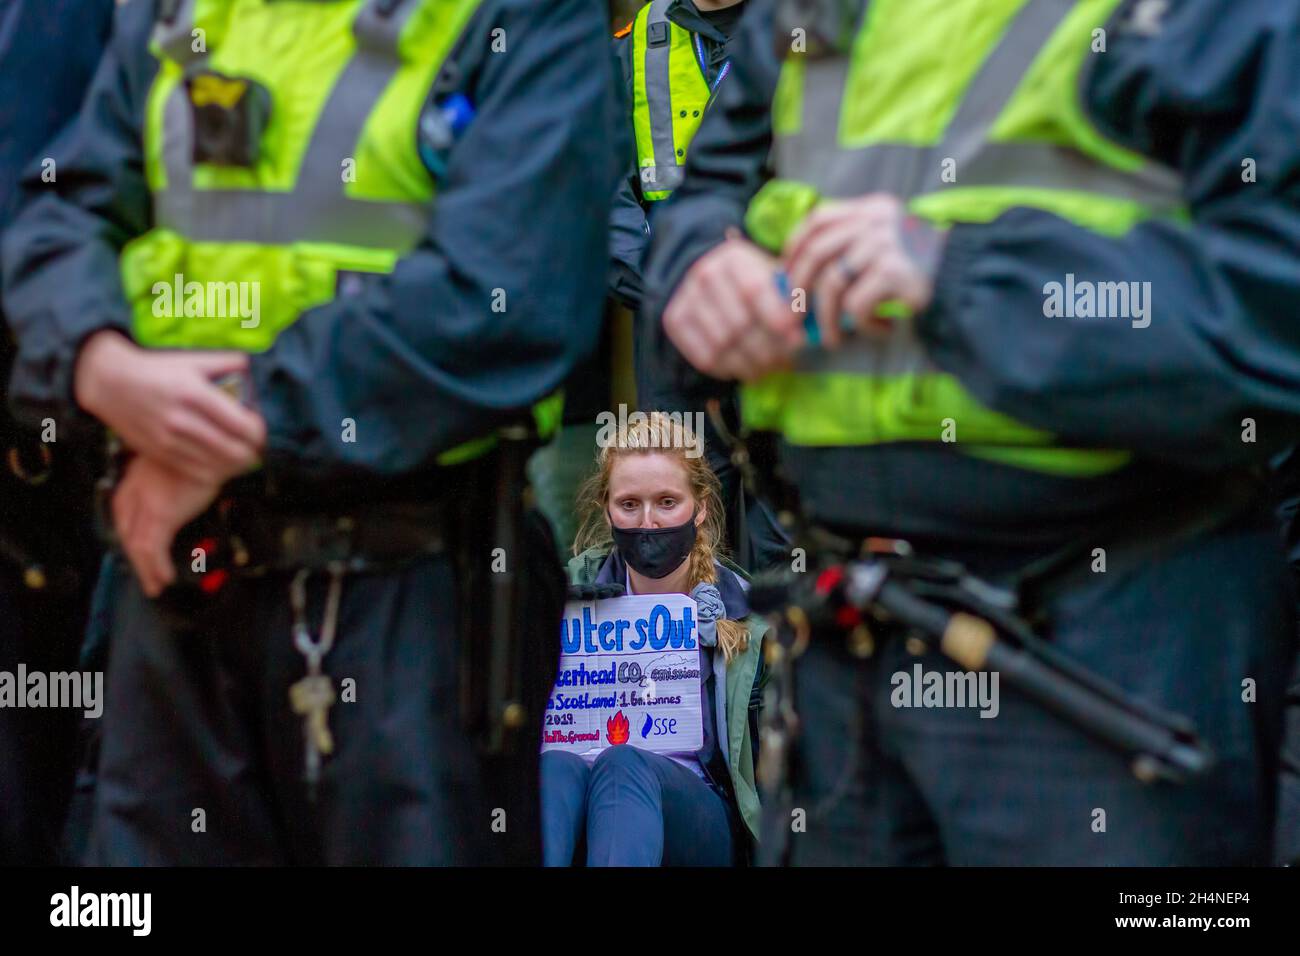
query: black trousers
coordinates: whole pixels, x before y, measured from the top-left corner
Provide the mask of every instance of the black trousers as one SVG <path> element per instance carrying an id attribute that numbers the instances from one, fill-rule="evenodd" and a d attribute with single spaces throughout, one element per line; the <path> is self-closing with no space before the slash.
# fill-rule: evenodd
<path id="1" fill-rule="evenodd" d="M 71 793 L 77 757 L 78 728 L 84 711 L 66 708 L 0 708 L 0 865 L 49 865 L 59 862 L 61 832 Z M 78 654 L 85 627 L 86 595 L 80 591 L 51 596 L 26 588 L 16 567 L 0 563 L 0 670 L 16 675 L 19 663 L 29 672 L 69 672 L 78 670 Z"/>
<path id="2" fill-rule="evenodd" d="M 523 580 L 535 687 L 528 692 L 529 726 L 516 756 L 484 758 L 462 729 L 457 703 L 459 593 L 451 560 L 444 556 L 427 557 L 397 572 L 345 576 L 335 643 L 323 666 L 338 689 L 351 680 L 356 700 L 336 702 L 328 715 L 336 752 L 324 760 L 314 802 L 305 784 L 303 720 L 291 710 L 287 689 L 305 673 L 304 657 L 292 646 L 288 575 L 234 580 L 214 606 L 185 624 L 170 620 L 142 595 L 132 575 L 122 575 L 117 591 L 90 861 L 105 864 L 370 864 L 423 865 L 540 862 L 537 781 L 542 709 L 553 679 L 564 583 L 550 541 L 537 543 Z M 319 573 L 308 581 L 308 624 L 318 636 L 328 577 Z"/>
<path id="3" fill-rule="evenodd" d="M 1188 716 L 1219 757 L 1208 777 L 1186 785 L 1140 784 L 1124 759 L 1001 684 L 997 717 L 982 718 L 977 708 L 902 708 L 891 704 L 894 673 L 953 669 L 938 654 L 910 655 L 900 641 L 885 641 L 868 660 L 855 658 L 839 643 L 815 643 L 799 661 L 796 679 L 803 728 L 792 820 L 767 821 L 789 831 L 791 862 L 796 865 L 1246 865 L 1270 862 L 1284 695 L 1294 648 L 1290 588 L 1274 532 L 1265 518 L 1239 522 L 1127 573 L 1101 573 L 1051 604 L 1051 640 L 1060 650 L 1150 703 Z M 1021 559 L 1013 554 L 959 555 L 975 571 L 1005 570 Z"/>

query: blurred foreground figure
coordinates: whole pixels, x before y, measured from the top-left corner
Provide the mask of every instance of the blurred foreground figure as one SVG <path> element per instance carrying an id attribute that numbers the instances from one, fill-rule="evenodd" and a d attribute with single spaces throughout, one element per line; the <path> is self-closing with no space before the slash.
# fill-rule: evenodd
<path id="1" fill-rule="evenodd" d="M 552 541 L 524 505 L 523 460 L 558 417 L 556 388 L 595 334 L 615 159 L 605 134 L 615 106 L 604 38 L 601 3 L 588 0 L 323 0 L 127 0 L 79 121 L 56 145 L 58 183 L 27 180 L 25 205 L 4 246 L 9 309 L 19 343 L 12 394 L 21 411 L 96 433 L 94 418 L 111 430 L 112 526 L 134 574 L 118 575 L 92 858 L 107 864 L 284 863 L 418 864 L 540 860 L 536 786 L 541 710 L 550 687 L 564 584 Z"/>
<path id="2" fill-rule="evenodd" d="M 68 674 L 77 670 L 97 555 L 91 520 L 93 468 L 88 456 L 69 441 L 58 442 L 58 428 L 23 429 L 4 408 L 0 414 L 0 568 L 0 671 L 14 679 L 10 699 L 0 689 L 0 865 L 54 863 L 58 858 L 59 834 L 73 784 L 76 727 L 90 707 L 17 707 L 17 697 L 31 686 L 17 687 L 18 674 Z M 0 234 L 8 227 L 16 202 L 16 187 L 22 173 L 36 165 L 43 176 L 57 178 L 60 171 L 41 150 L 75 114 L 104 47 L 112 17 L 113 0 L 0 0 Z M 6 329 L 1 342 L 0 368 L 7 379 L 14 350 Z"/>
<path id="3" fill-rule="evenodd" d="M 948 693 L 958 668 L 917 644 L 855 627 L 847 641 L 814 641 L 795 662 L 793 687 L 801 719 L 787 805 L 806 811 L 806 831 L 774 818 L 763 851 L 796 863 L 1250 865 L 1270 859 L 1283 697 L 1294 648 L 1290 586 L 1260 489 L 1259 466 L 1300 434 L 1300 329 L 1291 312 L 1300 290 L 1300 5 L 1040 0 L 754 0 L 710 118 L 694 141 L 685 180 L 659 218 L 646 279 L 669 339 L 697 371 L 740 381 L 750 452 L 779 435 L 779 473 L 799 496 L 809 539 L 840 559 L 871 548 L 959 562 L 1017 605 L 1057 653 L 1107 679 L 1136 701 L 1187 717 L 1218 757 L 1210 772 L 1182 783 L 1141 783 L 1122 757 L 1009 689 L 1013 674 L 977 705 Z"/>
<path id="4" fill-rule="evenodd" d="M 1278 811 L 1275 862 L 1284 865 L 1300 865 L 1300 655 L 1298 655 L 1288 691 L 1278 791 Z M 1291 448 L 1274 460 L 1275 484 L 1279 502 L 1278 517 L 1293 581 L 1300 593 L 1300 475 L 1300 448 Z"/>

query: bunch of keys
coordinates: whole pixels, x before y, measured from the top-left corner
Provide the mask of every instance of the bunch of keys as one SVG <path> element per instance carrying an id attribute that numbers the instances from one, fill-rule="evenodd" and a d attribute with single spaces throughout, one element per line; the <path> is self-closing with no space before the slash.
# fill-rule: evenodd
<path id="1" fill-rule="evenodd" d="M 293 711 L 304 718 L 305 774 L 309 798 L 314 800 L 323 758 L 333 753 L 334 743 L 328 724 L 328 711 L 337 698 L 332 681 L 322 670 L 323 660 L 333 646 L 336 631 L 344 565 L 336 562 L 329 566 L 330 582 L 319 640 L 313 640 L 306 624 L 306 580 L 310 570 L 302 568 L 294 578 L 290 587 L 294 646 L 306 658 L 308 674 L 290 686 L 289 697 Z"/>

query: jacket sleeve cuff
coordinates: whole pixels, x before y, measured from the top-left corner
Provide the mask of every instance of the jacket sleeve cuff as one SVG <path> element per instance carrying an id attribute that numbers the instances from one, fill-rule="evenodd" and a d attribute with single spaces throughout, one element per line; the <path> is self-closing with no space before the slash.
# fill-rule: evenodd
<path id="1" fill-rule="evenodd" d="M 970 271 L 973 263 L 982 253 L 987 243 L 987 228 L 983 226 L 957 224 L 950 229 L 935 279 L 933 299 L 929 307 L 916 317 L 917 334 L 927 345 L 944 340 L 951 332 L 953 323 L 968 305 Z"/>
<path id="2" fill-rule="evenodd" d="M 41 427 L 44 419 L 52 418 L 75 435 L 91 435 L 101 427 L 97 419 L 81 408 L 76 399 L 75 374 L 81 350 L 90 337 L 102 331 L 117 331 L 130 338 L 130 328 L 122 323 L 109 321 L 85 331 L 77 337 L 67 340 L 55 335 L 30 337 L 22 343 L 15 358 L 9 385 L 10 410 L 19 421 L 31 427 Z"/>
<path id="3" fill-rule="evenodd" d="M 268 352 L 250 354 L 249 359 L 249 375 L 252 407 L 262 416 L 266 427 L 266 442 L 261 463 L 263 468 L 274 469 L 293 459 L 300 451 L 300 445 L 285 412 L 283 390 L 276 387 L 278 365 Z"/>

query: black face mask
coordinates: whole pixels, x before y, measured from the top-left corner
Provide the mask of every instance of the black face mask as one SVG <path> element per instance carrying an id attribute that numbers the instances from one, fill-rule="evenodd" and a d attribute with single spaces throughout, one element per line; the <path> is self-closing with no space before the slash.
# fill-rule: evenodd
<path id="1" fill-rule="evenodd" d="M 673 527 L 649 529 L 644 528 L 624 529 L 611 525 L 615 545 L 627 564 L 639 573 L 651 579 L 660 579 L 674 571 L 690 554 L 695 543 L 697 531 L 694 512 L 690 520 L 681 525 Z"/>

